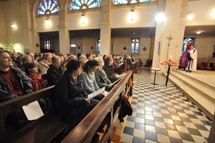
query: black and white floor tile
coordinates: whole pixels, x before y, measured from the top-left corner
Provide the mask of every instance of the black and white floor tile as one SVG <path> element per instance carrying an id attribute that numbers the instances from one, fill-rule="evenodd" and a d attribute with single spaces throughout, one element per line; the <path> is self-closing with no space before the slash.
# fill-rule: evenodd
<path id="1" fill-rule="evenodd" d="M 149 71 L 145 70 L 138 75 L 134 77 L 133 97 L 131 102 L 133 110 L 132 116 L 128 116 L 122 136 L 121 143 L 206 143 L 208 138 L 210 129 L 212 122 L 194 105 L 189 101 L 171 81 L 168 82 L 167 86 L 165 86 L 165 77 L 161 74 L 157 74 L 156 81 L 157 85 L 153 85 L 152 82 L 154 82 L 154 74 Z"/>

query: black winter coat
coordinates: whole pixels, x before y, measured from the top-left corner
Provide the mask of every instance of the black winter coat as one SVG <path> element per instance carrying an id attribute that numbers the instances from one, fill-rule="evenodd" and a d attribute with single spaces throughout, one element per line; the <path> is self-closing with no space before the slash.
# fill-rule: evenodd
<path id="1" fill-rule="evenodd" d="M 31 82 L 28 76 L 20 69 L 18 67 L 12 66 L 11 69 L 16 73 L 21 85 L 22 89 L 24 93 L 24 94 L 31 93 L 33 89 L 32 86 Z M 15 94 L 11 93 L 9 93 L 8 88 L 5 81 L 0 74 L 0 102 L 1 102 L 14 98 L 19 97 Z"/>
<path id="2" fill-rule="evenodd" d="M 84 90 L 82 81 L 79 80 L 79 78 L 76 82 L 72 77 L 69 72 L 65 71 L 63 76 L 59 79 L 55 86 L 56 101 L 58 105 L 60 112 L 64 114 L 64 115 L 74 110 L 78 107 L 87 103 L 85 99 L 88 95 L 86 91 Z"/>

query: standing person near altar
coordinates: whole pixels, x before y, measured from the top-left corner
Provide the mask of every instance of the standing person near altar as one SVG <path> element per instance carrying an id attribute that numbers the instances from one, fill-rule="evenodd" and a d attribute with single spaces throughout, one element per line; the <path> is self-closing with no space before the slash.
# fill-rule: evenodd
<path id="1" fill-rule="evenodd" d="M 188 62 L 186 70 L 188 72 L 196 71 L 197 65 L 197 49 L 192 45 L 191 45 L 189 50 L 188 48 Z"/>
<path id="2" fill-rule="evenodd" d="M 187 66 L 188 60 L 188 52 L 186 48 L 186 50 L 182 52 L 182 54 L 180 58 L 179 67 L 178 68 L 179 70 L 184 69 L 184 72 Z"/>

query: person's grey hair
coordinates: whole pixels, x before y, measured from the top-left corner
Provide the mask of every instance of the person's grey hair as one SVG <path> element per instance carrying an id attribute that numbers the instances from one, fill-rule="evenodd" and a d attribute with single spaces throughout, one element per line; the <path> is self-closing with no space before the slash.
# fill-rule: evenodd
<path id="1" fill-rule="evenodd" d="M 52 63 L 54 63 L 58 60 L 61 60 L 61 57 L 59 56 L 53 56 L 51 59 Z"/>
<path id="2" fill-rule="evenodd" d="M 104 62 L 102 57 L 95 57 L 95 60 L 99 62 L 99 63 L 102 62 L 103 63 Z"/>
<path id="3" fill-rule="evenodd" d="M 86 56 L 82 54 L 81 56 L 80 54 L 79 60 L 83 58 L 87 59 L 87 57 Z"/>
<path id="4" fill-rule="evenodd" d="M 48 56 L 50 56 L 51 55 L 52 57 L 52 53 L 45 53 L 44 55 L 44 59 L 47 60 Z"/>
<path id="5" fill-rule="evenodd" d="M 28 58 L 32 58 L 31 57 L 30 55 L 24 55 L 21 59 L 22 62 L 25 63 L 27 62 Z"/>
<path id="6" fill-rule="evenodd" d="M 74 55 L 70 55 L 69 57 L 68 55 L 67 61 L 72 60 L 70 59 L 77 60 L 77 57 Z"/>

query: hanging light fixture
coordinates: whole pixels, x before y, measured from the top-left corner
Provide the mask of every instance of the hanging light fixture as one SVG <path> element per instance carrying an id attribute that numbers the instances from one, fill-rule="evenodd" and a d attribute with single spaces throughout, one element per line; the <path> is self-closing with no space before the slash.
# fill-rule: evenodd
<path id="1" fill-rule="evenodd" d="M 155 18 L 155 21 L 158 22 L 163 22 L 165 19 L 165 15 L 162 13 L 158 13 Z"/>
<path id="2" fill-rule="evenodd" d="M 16 24 L 12 24 L 11 27 L 14 31 L 15 30 L 17 29 L 17 25 Z"/>
<path id="3" fill-rule="evenodd" d="M 211 15 L 214 19 L 215 17 L 215 8 L 213 11 L 212 9 Z"/>
<path id="4" fill-rule="evenodd" d="M 81 17 L 81 23 L 84 24 L 86 23 L 86 18 L 84 14 L 82 14 Z"/>
<path id="5" fill-rule="evenodd" d="M 135 19 L 135 14 L 133 8 L 130 12 L 129 17 L 131 21 L 134 21 Z"/>
<path id="6" fill-rule="evenodd" d="M 187 20 L 192 20 L 194 16 L 192 13 L 192 11 L 188 11 Z"/>
<path id="7" fill-rule="evenodd" d="M 51 21 L 50 23 L 49 16 L 48 14 L 45 20 L 45 25 L 48 27 L 50 27 Z"/>

